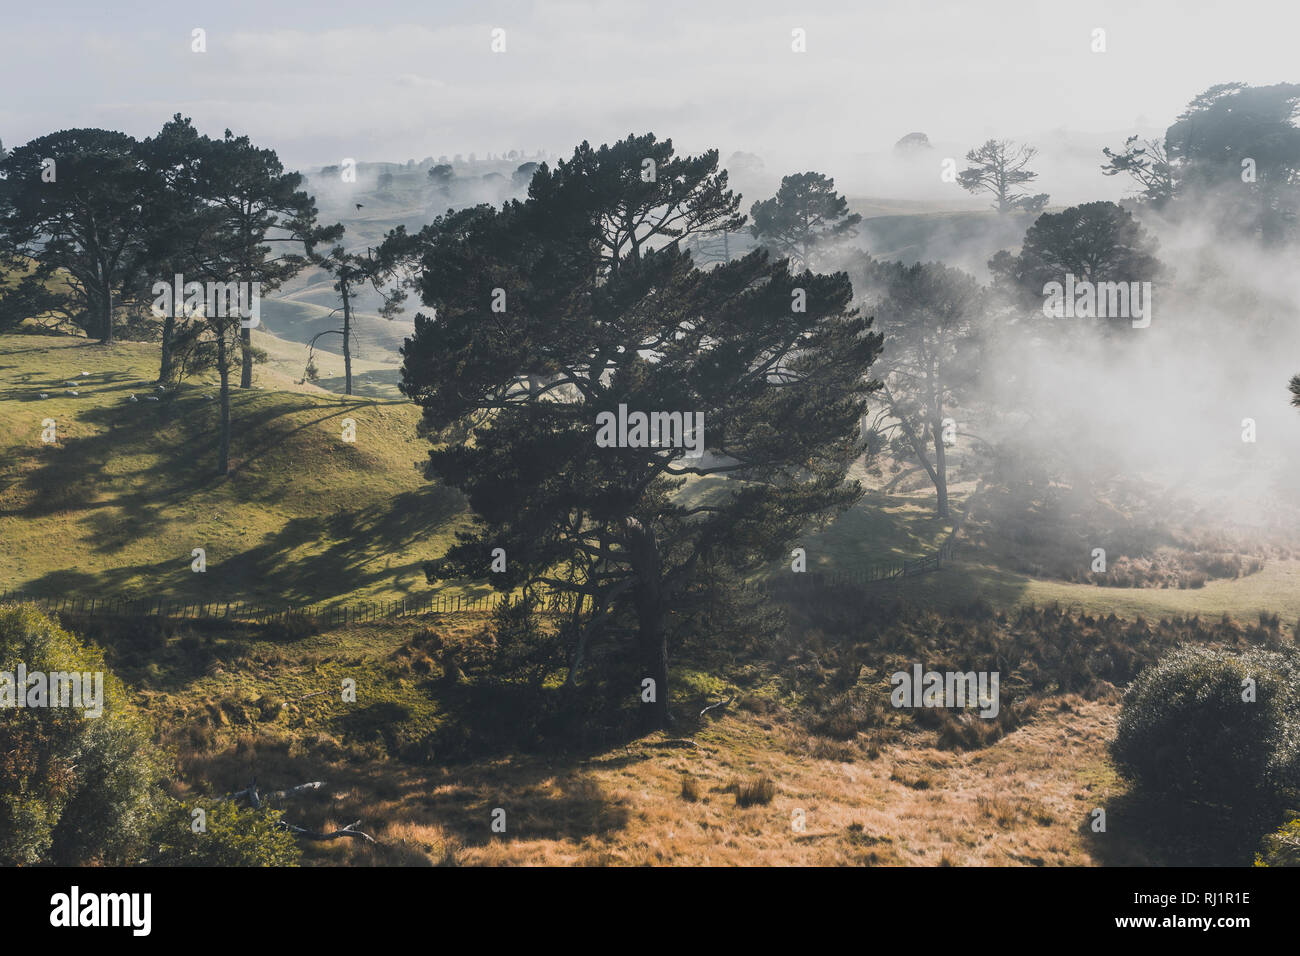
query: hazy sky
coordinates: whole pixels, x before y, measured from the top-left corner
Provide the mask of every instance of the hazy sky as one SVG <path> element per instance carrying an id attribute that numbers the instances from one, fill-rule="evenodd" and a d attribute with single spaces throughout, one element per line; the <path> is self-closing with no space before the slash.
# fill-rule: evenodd
<path id="1" fill-rule="evenodd" d="M 793 162 L 886 149 L 905 133 L 919 129 L 938 142 L 970 145 L 991 135 L 1023 137 L 1060 129 L 1108 134 L 1143 126 L 1162 130 L 1196 93 L 1215 83 L 1238 79 L 1257 85 L 1300 79 L 1300 63 L 1294 55 L 1300 7 L 1292 0 L 1234 4 L 1204 0 L 1127 0 L 1123 2 L 872 0 L 846 3 L 695 2 L 522 2 L 219 0 L 203 3 L 87 0 L 65 3 L 0 1 L 0 72 L 10 93 L 0 101 L 0 138 L 12 145 L 63 127 L 102 126 L 146 137 L 178 110 L 214 136 L 227 127 L 277 149 L 289 165 L 318 165 L 350 156 L 365 161 L 540 148 L 566 153 L 583 138 L 598 142 L 649 129 L 687 149 L 751 150 Z M 206 29 L 207 53 L 191 53 L 191 30 Z M 791 52 L 791 30 L 807 30 L 807 53 Z M 490 52 L 491 29 L 506 30 L 506 53 Z M 1106 53 L 1091 52 L 1093 28 L 1106 30 Z"/>

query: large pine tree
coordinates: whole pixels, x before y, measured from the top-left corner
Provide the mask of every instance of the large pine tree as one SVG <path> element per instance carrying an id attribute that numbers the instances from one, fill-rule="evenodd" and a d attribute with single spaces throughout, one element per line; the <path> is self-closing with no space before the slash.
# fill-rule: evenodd
<path id="1" fill-rule="evenodd" d="M 431 578 L 487 577 L 494 548 L 505 549 L 507 572 L 489 575 L 499 589 L 542 583 L 575 597 L 583 642 L 622 614 L 635 620 L 640 680 L 627 690 L 641 700 L 645 727 L 669 722 L 667 616 L 706 568 L 751 566 L 775 558 L 812 518 L 852 504 L 862 489 L 845 474 L 861 451 L 856 428 L 875 385 L 864 374 L 880 350 L 880 337 L 850 307 L 852 289 L 846 275 L 790 274 L 786 260 L 771 261 L 761 250 L 705 273 L 678 247 L 681 239 L 744 224 L 714 150 L 697 157 L 676 157 L 671 142 L 644 135 L 594 149 L 584 142 L 567 161 L 537 170 L 526 201 L 448 213 L 418 235 L 422 299 L 435 313 L 417 315 L 415 334 L 404 346 L 403 391 L 421 406 L 433 439 L 429 473 L 464 491 L 479 522 L 429 573 Z M 618 413 L 703 414 L 702 456 L 680 445 L 601 447 L 597 416 Z"/>
<path id="2" fill-rule="evenodd" d="M 24 275 L 9 294 L 16 301 L 0 308 L 0 314 L 15 315 L 17 306 L 60 313 L 106 344 L 113 342 L 115 315 L 121 307 L 139 303 L 147 293 L 157 204 L 165 183 L 142 159 L 137 141 L 124 133 L 99 129 L 69 129 L 43 136 L 14 149 L 0 164 L 0 265 Z M 56 273 L 65 292 L 50 289 Z"/>

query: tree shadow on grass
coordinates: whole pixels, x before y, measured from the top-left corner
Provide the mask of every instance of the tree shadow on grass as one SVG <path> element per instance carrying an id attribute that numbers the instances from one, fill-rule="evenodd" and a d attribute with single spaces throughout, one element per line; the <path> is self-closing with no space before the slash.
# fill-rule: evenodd
<path id="1" fill-rule="evenodd" d="M 202 541 L 177 541 L 174 556 L 152 562 L 93 570 L 72 567 L 48 572 L 30 582 L 24 590 L 31 595 L 105 598 L 140 592 L 141 582 L 148 582 L 148 593 L 171 600 L 201 602 L 244 602 L 294 606 L 330 601 L 382 584 L 407 592 L 414 590 L 400 580 L 419 580 L 424 557 L 398 558 L 461 518 L 460 494 L 444 486 L 432 485 L 366 507 L 339 511 L 329 516 L 292 518 L 261 542 L 236 553 L 207 552 L 207 570 L 200 575 L 191 570 L 191 548 L 204 546 Z"/>
<path id="2" fill-rule="evenodd" d="M 805 535 L 809 569 L 838 573 L 851 573 L 877 565 L 922 557 L 933 552 L 941 538 L 951 531 L 954 519 L 939 517 L 930 500 L 871 491 L 854 507 L 834 518 L 825 529 Z"/>
<path id="3" fill-rule="evenodd" d="M 484 846 L 495 840 L 513 841 L 546 839 L 579 842 L 586 838 L 604 836 L 625 828 L 631 815 L 628 804 L 624 798 L 611 798 L 598 782 L 574 765 L 543 765 L 530 761 L 503 761 L 482 768 L 458 767 L 446 776 L 457 782 L 443 785 L 420 797 L 420 805 L 464 846 Z M 494 814 L 505 823 L 505 833 L 495 833 L 492 829 Z"/>
<path id="4" fill-rule="evenodd" d="M 354 374 L 353 379 L 353 395 L 393 400 L 402 398 L 398 388 L 401 381 L 401 368 L 370 371 Z M 346 385 L 346 376 L 319 378 L 314 384 L 333 393 L 342 394 Z"/>
<path id="5" fill-rule="evenodd" d="M 1262 822 L 1228 808 L 1186 803 L 1150 795 L 1134 788 L 1110 800 L 1103 808 L 1106 813 L 1106 832 L 1093 832 L 1091 815 L 1079 828 L 1096 860 L 1106 866 L 1151 865 L 1174 866 L 1250 866 L 1262 838 L 1271 828 Z"/>
<path id="6" fill-rule="evenodd" d="M 274 455 L 310 429 L 384 402 L 351 402 L 321 407 L 294 401 L 269 399 L 265 393 L 238 392 L 232 396 L 232 474 L 228 479 L 215 475 L 220 413 L 217 402 L 190 388 L 181 395 L 157 402 L 139 401 L 87 408 L 77 416 L 77 422 L 97 427 L 96 433 L 68 438 L 59 444 L 56 455 L 42 455 L 30 483 L 34 493 L 19 512 L 11 509 L 0 513 L 30 516 L 69 511 L 94 511 L 110 505 L 123 510 L 134 534 L 144 536 L 169 517 L 167 511 L 197 495 L 230 484 L 244 500 L 274 501 L 298 472 L 277 474 L 278 481 L 267 482 L 265 473 L 241 482 L 242 473 L 254 474 L 253 466 Z M 110 474 L 117 494 L 101 495 L 102 484 Z"/>
<path id="7" fill-rule="evenodd" d="M 214 437 L 218 409 L 191 390 L 174 400 L 91 408 L 80 419 L 100 430 L 72 438 L 59 448 L 31 448 L 25 458 L 6 469 L 9 486 L 20 481 L 29 493 L 0 514 L 25 518 L 69 514 L 87 529 L 78 544 L 100 554 L 114 554 L 141 541 L 175 534 L 176 524 L 194 512 L 195 500 L 208 501 L 238 517 L 240 501 L 276 507 L 290 494 L 310 496 L 300 476 L 321 471 L 320 449 L 345 457 L 327 460 L 328 466 L 344 475 L 349 487 L 363 486 L 370 469 L 381 468 L 387 481 L 391 469 L 341 441 L 337 447 L 301 436 L 327 422 L 385 403 L 347 401 L 321 407 L 244 392 L 235 397 L 240 433 L 247 434 L 244 456 L 230 479 L 218 479 L 206 469 L 206 442 Z M 206 544 L 200 540 L 175 541 L 174 555 L 125 567 L 85 570 L 83 561 L 70 556 L 68 567 L 32 580 L 25 590 L 35 595 L 115 596 L 147 584 L 152 594 L 196 601 L 274 600 L 281 603 L 310 603 L 335 598 L 381 582 L 422 580 L 419 569 L 429 555 L 407 556 L 419 543 L 445 534 L 464 509 L 461 494 L 442 486 L 428 485 L 351 509 L 338 500 L 334 514 L 289 518 L 257 543 L 231 554 L 210 549 L 206 574 L 190 573 L 191 550 Z M 293 468 L 271 461 L 281 451 L 293 459 Z M 112 482 L 111 493 L 102 492 L 105 481 Z"/>
<path id="8" fill-rule="evenodd" d="M 101 394 L 119 392 L 124 395 L 133 392 L 142 397 L 150 393 L 146 391 L 150 386 L 124 371 L 110 370 L 97 372 L 83 377 L 79 375 L 74 379 L 67 379 L 39 372 L 27 371 L 14 375 L 11 380 L 19 386 L 0 391 L 0 401 L 46 401 L 40 398 L 41 390 L 55 397 L 64 395 L 66 390 L 70 388 L 78 391 L 80 399 L 87 399 Z M 0 369 L 10 367 L 0 365 Z M 68 381 L 75 381 L 69 386 Z"/>
<path id="9" fill-rule="evenodd" d="M 65 438 L 54 456 L 45 456 L 31 484 L 36 493 L 20 514 L 31 516 L 70 511 L 94 511 L 109 505 L 123 509 L 132 526 L 148 535 L 151 522 L 163 521 L 167 508 L 217 481 L 204 461 L 204 452 L 215 447 L 215 429 L 218 414 L 215 404 L 192 394 L 182 398 L 93 407 L 81 411 L 76 422 L 97 427 L 96 433 Z M 127 486 L 109 498 L 100 492 L 108 474 L 116 484 Z"/>
<path id="10" fill-rule="evenodd" d="M 818 626 L 851 630 L 862 606 L 898 603 L 939 611 L 967 608 L 981 602 L 1004 608 L 1019 606 L 1028 590 L 1028 580 L 1023 576 L 978 563 L 974 560 L 961 559 L 952 562 L 937 570 L 905 578 L 888 579 L 862 586 L 821 582 L 813 576 L 788 575 L 774 579 L 768 592 L 790 612 L 793 621 L 818 621 Z"/>
<path id="11" fill-rule="evenodd" d="M 627 799 L 613 796 L 591 776 L 582 757 L 561 754 L 504 756 L 460 764 L 414 765 L 364 759 L 332 738 L 303 734 L 296 737 L 249 736 L 210 752 L 182 752 L 183 777 L 197 790 L 216 794 L 237 792 L 255 777 L 264 790 L 287 788 L 307 781 L 324 780 L 327 786 L 281 804 L 288 821 L 313 829 L 361 820 L 360 829 L 378 835 L 386 845 L 378 847 L 357 843 L 336 849 L 305 844 L 312 855 L 340 857 L 339 861 L 427 865 L 429 857 L 412 851 L 422 831 L 436 831 L 439 840 L 465 847 L 483 847 L 495 841 L 562 840 L 578 845 L 590 838 L 607 837 L 626 827 L 631 817 Z M 505 833 L 493 832 L 494 810 L 504 810 Z M 172 732 L 183 738 L 184 727 Z"/>

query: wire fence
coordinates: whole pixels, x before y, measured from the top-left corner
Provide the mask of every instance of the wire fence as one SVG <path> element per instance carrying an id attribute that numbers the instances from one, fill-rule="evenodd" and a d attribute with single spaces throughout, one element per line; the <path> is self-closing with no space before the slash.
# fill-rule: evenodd
<path id="1" fill-rule="evenodd" d="M 205 602 L 124 596 L 99 597 L 70 594 L 52 595 L 31 595 L 16 591 L 0 591 L 0 602 L 30 602 L 47 611 L 83 616 L 150 617 L 201 620 L 223 620 L 263 624 L 294 619 L 310 619 L 322 624 L 343 625 L 434 613 L 489 613 L 504 605 L 524 600 L 521 595 L 499 594 L 472 595 L 439 593 L 388 600 L 314 604 L 272 605 L 242 602 Z M 561 593 L 546 593 L 538 598 L 540 606 L 549 611 L 563 611 L 572 608 L 572 596 Z"/>
<path id="2" fill-rule="evenodd" d="M 494 593 L 478 595 L 440 592 L 379 601 L 277 605 L 237 602 L 197 602 L 159 597 L 112 596 L 106 597 L 73 594 L 37 595 L 7 590 L 0 593 L 0 602 L 30 602 L 47 611 L 82 616 L 153 617 L 171 619 L 216 620 L 262 624 L 308 619 L 320 625 L 337 626 L 438 613 L 490 613 L 507 604 L 523 602 L 522 594 Z M 879 583 L 900 580 L 939 570 L 952 559 L 963 520 L 959 518 L 943 544 L 932 555 L 876 565 L 857 570 L 842 572 L 812 571 L 752 585 L 759 589 L 788 591 L 791 586 L 869 588 Z M 577 594 L 545 588 L 531 591 L 542 610 L 558 613 L 572 612 Z"/>

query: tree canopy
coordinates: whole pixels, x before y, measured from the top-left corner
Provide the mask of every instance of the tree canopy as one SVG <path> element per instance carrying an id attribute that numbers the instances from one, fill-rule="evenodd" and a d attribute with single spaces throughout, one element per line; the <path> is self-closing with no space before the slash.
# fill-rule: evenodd
<path id="1" fill-rule="evenodd" d="M 855 226 L 862 220 L 859 214 L 849 212 L 846 198 L 835 192 L 833 178 L 811 171 L 784 177 L 776 195 L 772 198 L 754 203 L 750 214 L 753 220 L 751 231 L 754 237 L 774 248 L 778 254 L 789 257 L 800 266 L 807 266 L 813 251 L 818 245 L 856 236 Z"/>
<path id="2" fill-rule="evenodd" d="M 987 192 L 995 199 L 993 206 L 1001 215 L 1016 210 L 1031 212 L 1041 211 L 1049 198 L 1047 194 L 1029 194 L 1019 188 L 1037 179 L 1038 174 L 1027 167 L 1037 154 L 1036 148 L 1003 140 L 991 139 L 967 153 L 966 160 L 970 165 L 958 174 L 957 183 L 971 193 Z"/>
<path id="3" fill-rule="evenodd" d="M 1120 282 L 1153 281 L 1165 274 L 1165 267 L 1156 256 L 1157 242 L 1129 211 L 1112 202 L 1098 201 L 1067 208 L 1059 213 L 1044 213 L 1029 227 L 1018 256 L 1002 250 L 988 263 L 996 287 L 1021 305 L 1042 306 L 1045 283 L 1064 281 L 1067 274 L 1092 282 Z"/>
<path id="4" fill-rule="evenodd" d="M 855 428 L 876 385 L 863 374 L 880 350 L 880 337 L 850 307 L 852 291 L 846 275 L 790 274 L 788 263 L 759 251 L 705 272 L 678 246 L 683 237 L 738 224 L 738 198 L 728 190 L 714 150 L 695 157 L 676 157 L 671 143 L 646 134 L 596 149 L 583 142 L 569 160 L 537 169 L 526 201 L 449 213 L 420 233 L 423 301 L 437 311 L 416 316 L 415 335 L 405 344 L 402 389 L 424 409 L 424 423 L 436 440 L 429 472 L 465 492 L 480 523 L 428 571 L 431 579 L 486 573 L 494 548 L 504 549 L 508 570 L 491 576 L 497 588 L 544 584 L 576 599 L 573 661 L 579 662 L 587 640 L 627 613 L 635 620 L 643 684 L 636 688 L 647 724 L 660 727 L 668 718 L 666 618 L 710 566 L 742 567 L 773 559 L 810 518 L 850 505 L 862 492 L 846 471 L 860 451 Z M 680 415 L 681 429 L 657 445 L 634 437 L 608 448 L 598 441 L 601 416 Z M 657 174 L 644 177 L 649 157 Z"/>
<path id="5" fill-rule="evenodd" d="M 151 263 L 151 233 L 156 229 L 162 178 L 142 160 L 137 140 L 123 133 L 99 129 L 71 129 L 45 135 L 14 149 L 0 164 L 0 256 L 7 268 L 25 273 L 9 294 L 18 301 L 0 307 L 0 312 L 13 316 L 20 309 L 57 312 L 106 344 L 113 341 L 115 312 L 123 306 L 140 302 L 147 291 L 146 277 Z M 64 281 L 57 287 L 50 282 L 57 272 Z"/>
<path id="6" fill-rule="evenodd" d="M 1121 151 L 1102 150 L 1109 161 L 1102 168 L 1107 175 L 1129 174 L 1139 186 L 1139 199 L 1156 207 L 1184 215 L 1210 209 L 1220 228 L 1254 236 L 1271 243 L 1294 233 L 1300 202 L 1300 131 L 1294 120 L 1300 101 L 1300 84 L 1281 83 L 1259 88 L 1236 82 L 1214 85 L 1193 99 L 1166 132 L 1163 141 L 1141 140 L 1136 136 L 1129 137 Z"/>
<path id="7" fill-rule="evenodd" d="M 887 405 L 875 427 L 882 436 L 892 437 L 895 455 L 914 458 L 935 487 L 937 515 L 948 517 L 948 447 L 955 442 L 955 427 L 946 435 L 946 413 L 979 376 L 979 322 L 983 313 L 984 293 L 972 276 L 940 263 L 896 263 L 875 263 L 875 280 L 884 291 L 876 311 L 886 348 L 879 366 Z"/>

